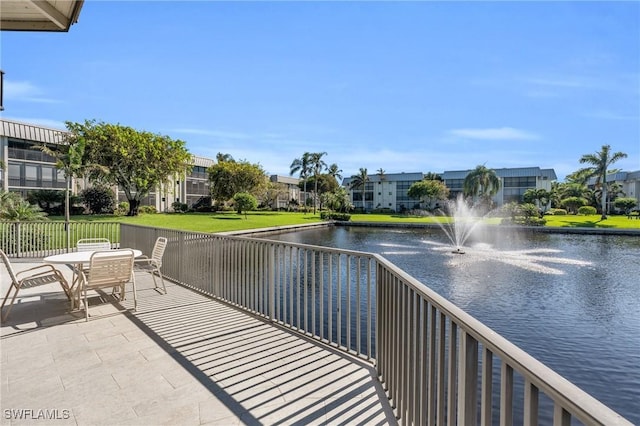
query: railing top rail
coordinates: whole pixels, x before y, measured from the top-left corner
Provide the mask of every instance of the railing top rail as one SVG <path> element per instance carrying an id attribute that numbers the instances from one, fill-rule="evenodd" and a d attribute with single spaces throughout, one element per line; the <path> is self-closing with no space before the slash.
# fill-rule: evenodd
<path id="1" fill-rule="evenodd" d="M 258 242 L 261 243 L 279 245 L 285 245 L 299 248 L 319 251 L 327 253 L 342 254 L 367 258 L 373 258 L 374 254 L 368 252 L 353 250 L 339 249 L 330 247 L 313 245 L 262 238 L 238 235 L 231 235 L 224 233 L 213 233 L 178 230 L 166 228 L 167 232 L 176 232 L 197 237 L 201 237 L 218 238 L 224 240 L 246 241 L 254 243 Z M 152 226 L 138 225 L 129 225 L 131 226 L 142 227 L 152 229 L 165 229 Z M 122 224 L 126 226 L 130 224 Z"/>
<path id="2" fill-rule="evenodd" d="M 247 241 L 254 242 L 258 241 L 270 244 L 291 246 L 298 248 L 314 250 L 323 252 L 348 255 L 369 258 L 374 258 L 375 256 L 373 253 L 353 250 L 339 249 L 330 247 L 283 241 L 263 238 L 235 236 L 223 235 L 225 236 L 220 236 L 221 238 Z"/>
<path id="3" fill-rule="evenodd" d="M 412 289 L 425 298 L 466 332 L 521 373 L 525 373 L 527 378 L 536 386 L 548 395 L 559 402 L 586 424 L 617 425 L 632 425 L 626 419 L 572 383 L 481 322 L 401 269 L 380 255 L 374 253 L 377 262 L 382 265 L 400 278 Z"/>

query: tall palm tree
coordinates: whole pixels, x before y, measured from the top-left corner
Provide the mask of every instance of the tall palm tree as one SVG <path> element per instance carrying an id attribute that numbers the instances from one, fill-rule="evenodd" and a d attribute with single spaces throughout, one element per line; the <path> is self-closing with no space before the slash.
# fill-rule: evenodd
<path id="1" fill-rule="evenodd" d="M 489 169 L 483 165 L 479 165 L 465 177 L 463 184 L 463 192 L 465 196 L 478 196 L 481 198 L 489 198 L 496 194 L 499 191 L 501 183 L 500 179 L 493 169 Z"/>
<path id="2" fill-rule="evenodd" d="M 86 166 L 83 159 L 86 146 L 86 140 L 71 133 L 65 137 L 65 144 L 60 145 L 55 151 L 44 145 L 36 147 L 46 154 L 53 157 L 56 161 L 56 168 L 62 171 L 65 177 L 66 182 L 65 197 L 65 221 L 67 229 L 70 218 L 70 212 L 69 199 L 72 179 L 82 177 L 87 170 Z"/>
<path id="3" fill-rule="evenodd" d="M 233 157 L 229 154 L 224 154 L 220 152 L 216 154 L 216 160 L 218 163 L 227 162 L 231 162 L 235 161 Z"/>
<path id="4" fill-rule="evenodd" d="M 342 179 L 342 175 L 341 173 L 343 172 L 338 166 L 335 162 L 328 167 L 327 172 L 329 175 L 335 178 L 337 182 L 341 179 Z"/>
<path id="5" fill-rule="evenodd" d="M 316 213 L 316 202 L 318 195 L 318 177 L 322 171 L 326 169 L 327 167 L 326 163 L 322 159 L 323 156 L 328 154 L 325 152 L 320 152 L 316 153 L 311 153 L 309 158 L 309 162 L 311 170 L 312 175 L 314 178 L 314 189 L 313 210 L 314 216 Z"/>
<path id="6" fill-rule="evenodd" d="M 601 199 L 601 220 L 607 219 L 607 183 L 606 181 L 608 172 L 607 170 L 610 165 L 623 158 L 627 157 L 627 153 L 619 152 L 611 153 L 611 149 L 610 145 L 603 145 L 601 151 L 597 152 L 594 154 L 586 154 L 581 157 L 580 162 L 582 164 L 590 164 L 591 166 L 578 171 L 578 173 L 582 172 L 586 173 L 588 177 L 595 177 L 596 181 L 595 184 L 596 188 L 600 187 L 602 188 Z"/>
<path id="7" fill-rule="evenodd" d="M 290 166 L 290 175 L 292 176 L 297 173 L 299 173 L 299 177 L 303 180 L 303 192 L 304 194 L 303 205 L 306 212 L 307 180 L 310 173 L 310 152 L 305 152 L 301 158 L 294 159 Z"/>
<path id="8" fill-rule="evenodd" d="M 365 192 L 366 184 L 370 179 L 368 173 L 367 168 L 359 168 L 359 174 L 351 176 L 351 189 L 361 189 L 362 193 L 362 201 L 363 213 L 366 209 L 365 198 Z"/>

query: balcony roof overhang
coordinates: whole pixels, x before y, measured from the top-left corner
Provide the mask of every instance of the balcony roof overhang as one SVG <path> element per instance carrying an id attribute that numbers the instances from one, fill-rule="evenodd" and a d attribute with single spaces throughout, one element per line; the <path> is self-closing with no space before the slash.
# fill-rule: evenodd
<path id="1" fill-rule="evenodd" d="M 0 4 L 0 30 L 7 31 L 44 31 L 67 32 L 73 24 L 77 22 L 84 0 L 3 0 Z"/>

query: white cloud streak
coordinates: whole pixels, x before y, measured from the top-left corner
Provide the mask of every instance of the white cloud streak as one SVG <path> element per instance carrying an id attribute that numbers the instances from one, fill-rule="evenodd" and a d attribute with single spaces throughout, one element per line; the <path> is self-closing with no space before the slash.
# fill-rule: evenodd
<path id="1" fill-rule="evenodd" d="M 449 134 L 456 137 L 460 137 L 468 139 L 489 140 L 532 140 L 539 139 L 538 135 L 521 130 L 509 127 L 503 127 L 499 128 L 469 129 L 454 129 L 449 131 Z"/>
<path id="2" fill-rule="evenodd" d="M 43 94 L 43 90 L 28 81 L 17 81 L 5 80 L 3 87 L 4 95 L 7 100 L 41 103 L 61 103 L 60 100 L 53 99 L 42 96 Z"/>

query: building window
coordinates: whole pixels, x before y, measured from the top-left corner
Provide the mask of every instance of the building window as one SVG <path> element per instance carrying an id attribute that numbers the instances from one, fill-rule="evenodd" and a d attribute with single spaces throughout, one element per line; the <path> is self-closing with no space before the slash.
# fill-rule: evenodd
<path id="1" fill-rule="evenodd" d="M 9 182 L 9 186 L 22 186 L 21 183 L 21 164 L 9 163 L 8 172 Z"/>

